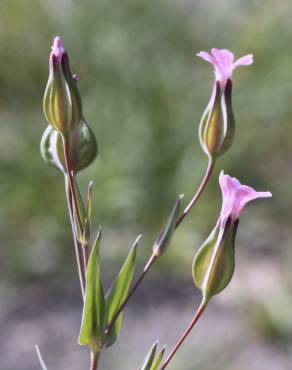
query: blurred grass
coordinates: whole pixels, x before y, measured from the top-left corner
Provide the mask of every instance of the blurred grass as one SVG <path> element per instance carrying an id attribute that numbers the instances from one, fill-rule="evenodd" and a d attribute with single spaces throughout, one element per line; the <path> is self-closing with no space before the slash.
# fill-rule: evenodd
<path id="1" fill-rule="evenodd" d="M 185 193 L 185 202 L 190 199 L 202 176 L 206 162 L 197 138 L 198 123 L 210 95 L 213 78 L 210 66 L 195 57 L 195 52 L 215 47 L 232 49 L 237 57 L 250 53 L 255 55 L 253 67 L 238 69 L 234 75 L 234 108 L 237 121 L 236 141 L 230 152 L 218 161 L 216 172 L 197 208 L 177 233 L 172 246 L 150 278 L 180 283 L 191 280 L 190 262 L 196 250 L 213 225 L 219 212 L 220 198 L 217 176 L 221 168 L 260 190 L 272 190 L 273 200 L 254 204 L 242 216 L 238 237 L 241 259 L 268 258 L 280 265 L 283 273 L 280 290 L 291 296 L 292 194 L 291 190 L 292 116 L 291 36 L 292 4 L 289 0 L 210 1 L 173 0 L 145 1 L 83 0 L 1 0 L 0 5 L 0 46 L 2 51 L 0 61 L 0 233 L 1 243 L 0 278 L 2 282 L 22 285 L 40 280 L 65 287 L 76 284 L 69 225 L 66 213 L 62 175 L 42 162 L 39 152 L 39 141 L 46 124 L 42 111 L 42 97 L 48 74 L 48 56 L 54 35 L 61 35 L 70 55 L 73 72 L 79 75 L 85 115 L 98 139 L 100 152 L 97 161 L 83 173 L 80 182 L 84 193 L 88 182 L 93 177 L 96 226 L 102 224 L 105 230 L 102 251 L 106 281 L 112 278 L 128 248 L 138 233 L 144 234 L 139 260 L 140 266 L 148 254 L 150 246 L 179 193 Z M 267 319 L 260 325 L 263 331 L 275 333 L 280 327 L 274 320 L 275 308 L 264 308 Z"/>

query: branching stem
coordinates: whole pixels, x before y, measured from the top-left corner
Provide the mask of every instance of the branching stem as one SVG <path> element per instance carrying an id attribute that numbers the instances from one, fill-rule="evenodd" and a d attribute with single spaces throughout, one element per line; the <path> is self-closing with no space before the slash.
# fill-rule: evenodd
<path id="1" fill-rule="evenodd" d="M 157 259 L 158 258 L 156 255 L 152 254 L 146 264 L 142 272 L 135 283 L 122 303 L 106 329 L 106 333 L 110 332 L 115 322 L 129 301 L 132 296 L 135 292 L 144 279 L 146 275 Z M 203 192 L 210 178 L 214 168 L 215 164 L 215 159 L 209 158 L 208 165 L 205 174 L 201 183 L 197 191 L 192 199 L 181 215 L 176 224 L 176 229 L 178 227 L 191 210 L 196 203 L 200 196 Z"/>

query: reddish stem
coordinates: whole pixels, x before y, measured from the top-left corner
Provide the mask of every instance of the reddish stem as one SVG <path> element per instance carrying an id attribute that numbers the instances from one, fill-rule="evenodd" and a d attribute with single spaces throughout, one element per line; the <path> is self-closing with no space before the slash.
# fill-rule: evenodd
<path id="1" fill-rule="evenodd" d="M 203 192 L 209 180 L 214 168 L 215 164 L 215 160 L 210 157 L 209 160 L 207 168 L 203 179 L 197 191 L 192 199 L 178 220 L 176 224 L 176 228 L 178 227 L 191 210 Z"/>
<path id="2" fill-rule="evenodd" d="M 91 352 L 91 359 L 90 370 L 97 370 L 99 362 L 100 354 L 101 353 L 95 353 Z"/>
<path id="3" fill-rule="evenodd" d="M 164 370 L 168 365 L 171 360 L 182 344 L 190 333 L 193 328 L 207 307 L 208 301 L 203 299 L 190 324 L 182 336 L 176 344 L 167 358 L 160 369 L 160 370 Z"/>
<path id="4" fill-rule="evenodd" d="M 119 308 L 106 329 L 105 333 L 110 332 L 115 322 L 127 304 L 130 299 L 144 279 L 145 276 L 157 259 L 156 255 L 152 254 L 146 264 L 142 272 L 134 285 Z M 204 190 L 209 180 L 215 165 L 215 159 L 209 158 L 208 165 L 203 179 L 196 193 L 178 220 L 175 228 L 177 229 L 180 224 L 191 210 L 197 201 Z"/>

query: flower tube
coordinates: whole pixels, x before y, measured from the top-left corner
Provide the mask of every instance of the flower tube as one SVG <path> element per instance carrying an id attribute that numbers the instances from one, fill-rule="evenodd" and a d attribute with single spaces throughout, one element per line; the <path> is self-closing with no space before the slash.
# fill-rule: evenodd
<path id="1" fill-rule="evenodd" d="M 231 78 L 234 69 L 240 66 L 246 66 L 253 63 L 253 55 L 249 54 L 234 61 L 234 54 L 228 50 L 224 49 L 219 49 L 213 48 L 210 54 L 204 51 L 197 53 L 197 56 L 213 65 L 215 73 L 215 80 L 212 95 L 207 107 L 202 116 L 199 128 L 199 137 L 202 148 L 209 158 L 214 159 L 228 150 L 232 144 L 234 136 L 235 127 L 235 123 L 232 105 L 232 83 Z"/>
<path id="2" fill-rule="evenodd" d="M 233 275 L 234 269 L 234 246 L 236 233 L 239 221 L 240 213 L 249 202 L 258 198 L 272 197 L 271 192 L 258 192 L 249 186 L 243 185 L 235 178 L 233 178 L 221 171 L 219 181 L 222 193 L 222 206 L 220 214 L 215 227 L 209 236 L 200 248 L 194 259 L 193 266 L 193 277 L 196 285 L 202 292 L 204 301 L 207 301 L 214 295 L 222 291 L 229 283 Z"/>

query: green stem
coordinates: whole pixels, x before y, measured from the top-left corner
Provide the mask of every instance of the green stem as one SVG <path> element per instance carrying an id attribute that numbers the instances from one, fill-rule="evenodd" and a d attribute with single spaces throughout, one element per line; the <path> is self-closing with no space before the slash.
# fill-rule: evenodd
<path id="1" fill-rule="evenodd" d="M 64 138 L 63 139 L 64 155 L 66 167 L 67 174 L 69 182 L 70 188 L 72 194 L 74 210 L 76 215 L 76 220 L 78 224 L 81 234 L 83 234 L 83 227 L 82 220 L 79 207 L 78 205 L 78 201 L 77 192 L 75 184 L 75 180 L 73 176 L 73 171 L 71 167 L 69 152 L 69 144 L 68 139 Z"/>
<path id="2" fill-rule="evenodd" d="M 64 156 L 68 180 L 70 189 L 72 196 L 72 201 L 73 207 L 72 205 L 73 213 L 73 221 L 76 222 L 80 231 L 81 235 L 83 235 L 84 230 L 78 202 L 77 191 L 75 181 L 75 179 L 73 175 L 73 171 L 71 166 L 69 152 L 69 144 L 68 139 L 63 137 Z M 83 251 L 83 258 L 84 270 L 86 271 L 87 266 L 89 258 L 88 245 L 87 243 L 81 243 Z"/>
<path id="3" fill-rule="evenodd" d="M 167 358 L 160 369 L 160 370 L 164 370 L 172 359 L 176 353 L 188 336 L 199 319 L 205 310 L 208 304 L 208 300 L 204 299 L 202 299 L 202 301 L 193 318 L 191 322 L 179 340 L 176 344 Z"/>
<path id="4" fill-rule="evenodd" d="M 80 243 L 78 241 L 76 236 L 74 223 L 73 214 L 72 196 L 70 188 L 68 182 L 68 177 L 69 176 L 65 175 L 65 187 L 67 202 L 69 215 L 72 231 L 74 243 L 76 259 L 81 289 L 83 299 L 84 299 L 85 291 L 85 274 L 84 265 L 82 262 L 83 257 L 82 254 L 82 247 Z"/>

